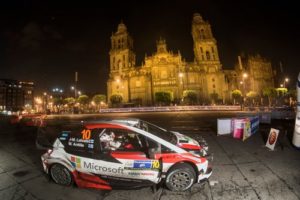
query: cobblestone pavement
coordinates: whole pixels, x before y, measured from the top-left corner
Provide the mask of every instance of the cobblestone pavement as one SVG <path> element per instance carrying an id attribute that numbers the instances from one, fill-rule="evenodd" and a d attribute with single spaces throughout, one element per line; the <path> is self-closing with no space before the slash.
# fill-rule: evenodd
<path id="1" fill-rule="evenodd" d="M 234 139 L 229 136 L 216 136 L 216 118 L 234 116 L 234 113 L 215 113 L 209 114 L 201 112 L 185 112 L 183 113 L 154 113 L 120 114 L 118 116 L 138 117 L 156 124 L 178 131 L 196 138 L 202 136 L 207 140 L 210 150 L 214 154 L 213 167 L 213 174 L 208 182 L 201 185 L 196 184 L 190 191 L 181 193 L 169 191 L 163 188 L 159 189 L 155 192 L 150 188 L 145 188 L 137 190 L 114 190 L 109 192 L 105 191 L 60 186 L 54 183 L 43 173 L 40 158 L 43 152 L 36 149 L 35 144 L 36 130 L 33 128 L 12 126 L 2 121 L 0 125 L 0 199 L 6 200 L 29 199 L 54 200 L 77 199 L 132 200 L 139 199 L 147 200 L 158 199 L 162 200 L 201 199 L 215 200 L 220 199 L 283 199 L 287 200 L 300 199 L 300 151 L 293 148 L 290 143 L 292 121 L 275 121 L 270 125 L 262 125 L 257 133 L 244 142 Z M 280 129 L 280 137 L 274 152 L 264 147 L 267 135 L 271 126 Z M 111 113 L 100 116 L 113 116 Z"/>

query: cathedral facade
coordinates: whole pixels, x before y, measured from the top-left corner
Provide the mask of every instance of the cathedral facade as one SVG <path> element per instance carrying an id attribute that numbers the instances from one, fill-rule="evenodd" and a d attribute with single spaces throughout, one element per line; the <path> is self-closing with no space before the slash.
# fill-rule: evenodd
<path id="1" fill-rule="evenodd" d="M 158 92 L 167 92 L 171 94 L 172 100 L 183 98 L 184 91 L 193 91 L 197 96 L 197 101 L 201 103 L 209 100 L 212 94 L 225 101 L 230 96 L 228 92 L 228 85 L 225 80 L 225 75 L 223 71 L 218 52 L 217 43 L 212 33 L 210 24 L 204 20 L 197 12 L 193 17 L 192 24 L 192 34 L 194 45 L 194 54 L 195 58 L 193 62 L 185 62 L 180 53 L 173 53 L 168 50 L 166 41 L 162 39 L 157 40 L 157 51 L 151 56 L 145 58 L 144 66 L 135 66 L 135 54 L 133 50 L 133 41 L 127 30 L 126 26 L 122 23 L 118 25 L 117 31 L 111 37 L 111 49 L 109 53 L 110 57 L 110 70 L 109 79 L 107 82 L 107 93 L 109 101 L 111 96 L 115 94 L 121 95 L 123 103 L 132 102 L 142 105 L 151 105 L 155 104 L 155 94 Z"/>
<path id="2" fill-rule="evenodd" d="M 168 92 L 171 96 L 172 100 L 182 100 L 184 95 L 185 91 L 191 91 L 196 95 L 197 103 L 211 103 L 212 98 L 218 99 L 219 102 L 225 103 L 230 100 L 231 90 L 237 86 L 237 73 L 233 70 L 223 70 L 219 57 L 217 42 L 212 33 L 210 24 L 202 18 L 200 14 L 195 13 L 192 20 L 192 30 L 191 30 L 193 41 L 194 61 L 190 62 L 186 62 L 182 57 L 180 53 L 173 53 L 168 50 L 166 41 L 160 38 L 157 42 L 157 50 L 152 56 L 146 57 L 142 66 L 136 66 L 136 56 L 133 50 L 133 41 L 124 23 L 119 24 L 116 32 L 112 34 L 111 38 L 110 63 L 110 69 L 109 78 L 107 82 L 107 92 L 108 102 L 111 103 L 111 95 L 117 95 L 122 96 L 122 103 L 133 103 L 139 105 L 153 105 L 157 104 L 155 96 L 160 92 Z M 236 76 L 230 80 L 229 80 L 232 76 Z"/>

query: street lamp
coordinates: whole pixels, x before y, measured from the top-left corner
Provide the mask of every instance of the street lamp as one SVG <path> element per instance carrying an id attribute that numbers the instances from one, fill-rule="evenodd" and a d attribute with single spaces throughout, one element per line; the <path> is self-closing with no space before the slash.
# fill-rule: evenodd
<path id="1" fill-rule="evenodd" d="M 42 94 L 44 95 L 43 102 L 43 108 L 45 113 L 46 113 L 48 101 L 47 97 L 47 93 L 45 92 Z"/>
<path id="2" fill-rule="evenodd" d="M 245 80 L 248 76 L 248 74 L 247 73 L 243 73 L 242 76 L 242 81 L 239 83 L 243 85 L 243 106 L 245 104 L 246 96 L 246 91 L 245 86 L 246 88 Z"/>
<path id="3" fill-rule="evenodd" d="M 287 83 L 289 82 L 289 78 L 285 78 L 283 84 L 284 89 L 285 88 Z"/>
<path id="4" fill-rule="evenodd" d="M 76 89 L 76 87 L 75 86 L 71 86 L 71 90 L 74 91 L 74 98 L 76 99 L 77 94 Z"/>
<path id="5" fill-rule="evenodd" d="M 182 85 L 182 96 L 183 96 L 184 88 L 183 77 L 184 75 L 181 71 L 178 76 L 179 76 L 180 80 L 180 84 Z M 183 97 L 182 99 L 183 102 Z"/>
<path id="6" fill-rule="evenodd" d="M 242 77 L 243 89 L 244 97 L 246 94 L 245 95 L 246 90 L 245 92 L 245 84 L 246 86 L 245 81 L 245 80 L 248 76 L 248 74 L 247 73 L 243 73 Z"/>

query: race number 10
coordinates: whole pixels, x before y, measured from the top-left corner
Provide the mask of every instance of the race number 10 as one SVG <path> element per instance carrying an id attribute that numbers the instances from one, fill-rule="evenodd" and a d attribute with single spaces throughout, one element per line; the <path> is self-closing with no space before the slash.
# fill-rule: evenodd
<path id="1" fill-rule="evenodd" d="M 158 160 L 154 160 L 152 163 L 152 168 L 158 169 L 160 166 L 160 164 Z"/>
<path id="2" fill-rule="evenodd" d="M 82 138 L 83 140 L 87 140 L 91 138 L 91 130 L 87 129 L 85 129 L 80 133 L 82 134 Z"/>

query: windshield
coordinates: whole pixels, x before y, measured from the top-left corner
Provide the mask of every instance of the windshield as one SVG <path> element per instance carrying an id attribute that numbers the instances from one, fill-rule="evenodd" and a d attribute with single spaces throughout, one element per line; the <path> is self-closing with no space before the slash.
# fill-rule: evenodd
<path id="1" fill-rule="evenodd" d="M 175 135 L 172 133 L 162 128 L 148 122 L 142 121 L 140 121 L 140 129 L 144 130 L 156 136 L 169 142 L 173 144 L 175 144 L 177 143 L 177 139 Z"/>

